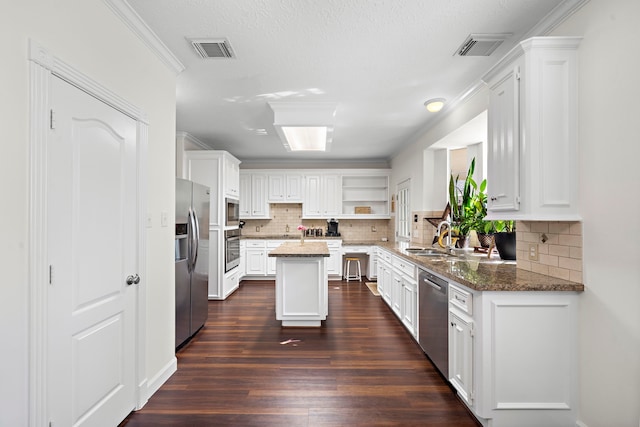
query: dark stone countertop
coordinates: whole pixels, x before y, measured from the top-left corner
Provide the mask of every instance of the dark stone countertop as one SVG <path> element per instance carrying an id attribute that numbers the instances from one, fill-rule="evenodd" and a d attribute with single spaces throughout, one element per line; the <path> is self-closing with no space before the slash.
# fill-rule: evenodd
<path id="1" fill-rule="evenodd" d="M 584 291 L 584 284 L 573 282 L 517 268 L 515 262 L 505 262 L 496 257 L 484 262 L 477 257 L 469 258 L 451 256 L 433 257 L 427 257 L 415 255 L 406 250 L 409 246 L 401 243 L 385 243 L 379 242 L 377 245 L 401 257 L 411 261 L 419 267 L 423 267 L 469 288 L 479 291 L 567 291 L 580 292 Z"/>

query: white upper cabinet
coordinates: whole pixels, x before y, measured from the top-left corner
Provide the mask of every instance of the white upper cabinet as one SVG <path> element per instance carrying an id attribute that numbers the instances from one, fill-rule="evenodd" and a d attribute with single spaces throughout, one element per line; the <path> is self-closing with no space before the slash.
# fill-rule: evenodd
<path id="1" fill-rule="evenodd" d="M 223 205 L 224 197 L 238 198 L 239 190 L 239 167 L 240 161 L 225 151 L 213 150 L 194 150 L 184 152 L 183 178 L 208 186 L 210 189 L 210 226 L 221 226 L 224 220 Z"/>
<path id="2" fill-rule="evenodd" d="M 581 37 L 535 37 L 522 42 L 501 60 L 483 79 L 490 88 L 488 147 L 487 193 L 488 197 L 488 219 L 556 220 L 580 220 L 577 193 L 577 50 Z"/>
<path id="3" fill-rule="evenodd" d="M 224 159 L 224 186 L 225 196 L 236 199 L 240 198 L 239 197 L 239 166 L 240 162 L 236 159 L 230 156 L 225 156 Z"/>
<path id="4" fill-rule="evenodd" d="M 301 173 L 274 173 L 270 172 L 267 174 L 268 178 L 268 201 L 274 203 L 301 203 L 303 200 L 302 192 L 303 182 L 303 177 Z"/>
<path id="5" fill-rule="evenodd" d="M 328 173 L 326 174 L 321 174 L 305 175 L 305 181 L 303 207 L 303 218 L 322 218 L 337 217 L 340 213 L 340 207 L 341 183 L 339 174 Z"/>
<path id="6" fill-rule="evenodd" d="M 240 204 L 239 211 L 241 219 L 269 219 L 270 215 L 269 204 L 267 200 L 267 175 L 260 173 L 254 173 L 247 171 L 241 171 L 239 178 L 239 198 Z"/>

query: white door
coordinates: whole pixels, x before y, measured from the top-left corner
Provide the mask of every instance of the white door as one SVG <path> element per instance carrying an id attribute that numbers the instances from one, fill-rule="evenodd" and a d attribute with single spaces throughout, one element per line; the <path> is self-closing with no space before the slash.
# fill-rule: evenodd
<path id="1" fill-rule="evenodd" d="M 51 284 L 48 288 L 47 325 L 47 397 L 50 422 L 55 426 L 116 426 L 135 408 L 135 352 L 134 348 L 136 284 L 127 285 L 127 277 L 137 275 L 137 222 L 136 121 L 58 78 L 53 78 L 52 104 L 55 120 L 48 147 L 48 254 L 51 271 Z"/>

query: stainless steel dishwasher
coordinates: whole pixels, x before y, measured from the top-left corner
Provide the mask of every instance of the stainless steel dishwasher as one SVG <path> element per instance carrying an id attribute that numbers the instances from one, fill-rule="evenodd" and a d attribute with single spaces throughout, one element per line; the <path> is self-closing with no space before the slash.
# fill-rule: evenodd
<path id="1" fill-rule="evenodd" d="M 441 278 L 429 272 L 419 268 L 418 296 L 419 300 L 419 318 L 418 337 L 419 345 L 441 373 L 448 379 L 448 282 Z"/>

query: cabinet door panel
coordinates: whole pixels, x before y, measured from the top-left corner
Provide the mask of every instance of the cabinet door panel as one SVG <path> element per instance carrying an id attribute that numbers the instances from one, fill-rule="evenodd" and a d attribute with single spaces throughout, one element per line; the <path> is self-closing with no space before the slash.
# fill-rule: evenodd
<path id="1" fill-rule="evenodd" d="M 449 314 L 450 323 L 449 342 L 449 376 L 450 381 L 455 388 L 462 399 L 466 401 L 470 406 L 473 402 L 473 340 L 472 333 L 473 321 L 467 321 L 450 311 Z"/>
<path id="2" fill-rule="evenodd" d="M 487 187 L 487 208 L 492 211 L 519 210 L 519 179 L 520 173 L 519 150 L 520 143 L 519 116 L 520 95 L 518 69 L 514 67 L 498 83 L 491 88 L 489 108 L 488 172 Z"/>

